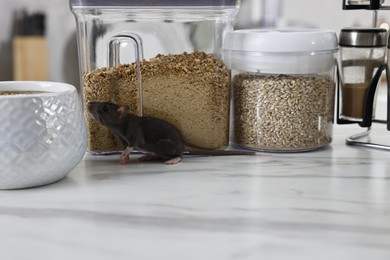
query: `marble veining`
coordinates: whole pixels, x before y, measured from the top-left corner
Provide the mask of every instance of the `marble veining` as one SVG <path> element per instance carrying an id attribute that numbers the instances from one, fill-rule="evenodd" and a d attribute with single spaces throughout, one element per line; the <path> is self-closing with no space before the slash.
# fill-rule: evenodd
<path id="1" fill-rule="evenodd" d="M 0 191 L 0 259 L 20 260 L 29 259 L 91 259 L 98 260 L 159 259 L 214 260 L 291 259 L 390 260 L 390 152 L 365 148 L 345 146 L 344 138 L 360 130 L 355 126 L 335 126 L 333 143 L 324 149 L 303 153 L 284 153 L 261 156 L 228 156 L 222 157 L 186 156 L 180 164 L 169 166 L 156 162 L 138 163 L 135 156 L 128 165 L 118 165 L 118 156 L 92 156 L 87 154 L 83 160 L 65 179 L 53 184 L 31 189 Z M 380 131 L 374 137 L 383 140 L 389 139 L 390 132 Z"/>

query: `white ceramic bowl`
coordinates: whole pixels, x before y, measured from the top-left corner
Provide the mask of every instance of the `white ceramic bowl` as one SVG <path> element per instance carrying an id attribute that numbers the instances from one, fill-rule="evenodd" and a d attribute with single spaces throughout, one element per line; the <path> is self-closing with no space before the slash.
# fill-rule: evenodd
<path id="1" fill-rule="evenodd" d="M 54 82 L 22 81 L 11 81 L 9 82 L 0 82 L 0 93 L 9 92 L 22 92 L 26 94 L 12 95 L 0 95 L 0 189 L 15 189 L 39 186 L 55 182 L 65 177 L 80 161 L 83 157 L 86 149 L 86 128 L 81 105 L 81 101 L 76 90 L 72 85 Z"/>

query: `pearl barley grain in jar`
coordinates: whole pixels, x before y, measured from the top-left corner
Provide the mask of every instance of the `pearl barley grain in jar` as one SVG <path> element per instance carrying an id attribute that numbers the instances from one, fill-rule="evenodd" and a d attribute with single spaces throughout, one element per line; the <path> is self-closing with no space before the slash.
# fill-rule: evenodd
<path id="1" fill-rule="evenodd" d="M 224 44 L 225 63 L 232 69 L 232 97 L 233 101 L 232 114 L 232 143 L 239 147 L 263 151 L 280 152 L 290 152 L 309 151 L 323 147 L 331 143 L 334 114 L 335 81 L 334 77 L 336 61 L 335 55 L 337 51 L 337 37 L 334 32 L 325 30 L 238 30 L 227 34 Z"/>

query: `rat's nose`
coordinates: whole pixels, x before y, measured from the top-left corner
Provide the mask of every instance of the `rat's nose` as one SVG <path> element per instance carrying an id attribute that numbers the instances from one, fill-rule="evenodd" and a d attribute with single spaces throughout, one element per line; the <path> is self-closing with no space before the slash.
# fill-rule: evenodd
<path id="1" fill-rule="evenodd" d="M 94 106 L 95 102 L 88 102 L 87 105 L 88 112 L 89 110 L 90 112 L 94 110 Z"/>

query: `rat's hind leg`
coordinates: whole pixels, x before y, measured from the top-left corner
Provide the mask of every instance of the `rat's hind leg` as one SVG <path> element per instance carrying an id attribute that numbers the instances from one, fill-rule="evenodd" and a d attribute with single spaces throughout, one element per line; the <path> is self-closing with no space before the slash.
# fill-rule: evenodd
<path id="1" fill-rule="evenodd" d="M 161 156 L 156 155 L 152 154 L 146 154 L 138 159 L 138 161 L 145 161 L 158 160 L 162 159 Z M 169 165 L 175 164 L 181 161 L 181 156 L 178 156 L 171 159 L 165 161 L 166 164 Z"/>
<path id="2" fill-rule="evenodd" d="M 182 147 L 178 143 L 173 140 L 167 139 L 161 139 L 157 144 L 155 152 L 158 156 L 159 154 L 162 159 L 164 159 L 166 164 L 168 165 L 172 165 L 177 163 L 181 161 Z"/>
<path id="3" fill-rule="evenodd" d="M 143 157 L 138 158 L 138 161 L 148 161 L 161 159 L 161 157 L 153 154 L 146 154 L 142 156 Z"/>
<path id="4" fill-rule="evenodd" d="M 179 145 L 174 141 L 170 139 L 159 139 L 156 143 L 152 144 L 147 144 L 140 148 L 144 149 L 143 150 L 151 152 L 151 154 L 147 154 L 143 156 L 138 159 L 140 161 L 145 161 L 161 159 L 165 161 L 166 164 L 175 164 L 181 160 L 182 150 L 180 145 Z"/>
<path id="5" fill-rule="evenodd" d="M 168 165 L 172 165 L 177 163 L 181 161 L 182 157 L 181 156 L 177 156 L 177 157 L 170 159 L 164 162 Z"/>
<path id="6" fill-rule="evenodd" d="M 156 155 L 160 155 L 163 158 L 171 158 L 176 157 L 182 154 L 183 148 L 181 144 L 173 140 L 169 139 L 160 139 L 156 144 L 153 151 Z"/>

